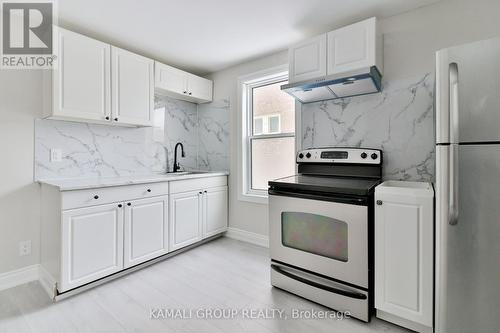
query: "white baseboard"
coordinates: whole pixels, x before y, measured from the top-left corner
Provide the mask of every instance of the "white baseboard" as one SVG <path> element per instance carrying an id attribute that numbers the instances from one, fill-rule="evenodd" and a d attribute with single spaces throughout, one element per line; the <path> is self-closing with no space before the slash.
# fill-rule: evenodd
<path id="1" fill-rule="evenodd" d="M 41 285 L 51 299 L 54 299 L 55 295 L 55 283 L 56 283 L 52 276 L 48 273 L 42 265 L 40 265 L 39 268 L 39 281 Z"/>
<path id="2" fill-rule="evenodd" d="M 39 264 L 37 264 L 28 266 L 15 270 L 3 273 L 0 274 L 0 291 L 14 287 L 28 282 L 35 281 L 39 279 Z"/>
<path id="3" fill-rule="evenodd" d="M 226 237 L 246 242 L 260 246 L 265 247 L 269 247 L 269 237 L 267 236 L 251 232 L 240 229 L 229 227 L 225 235 Z"/>

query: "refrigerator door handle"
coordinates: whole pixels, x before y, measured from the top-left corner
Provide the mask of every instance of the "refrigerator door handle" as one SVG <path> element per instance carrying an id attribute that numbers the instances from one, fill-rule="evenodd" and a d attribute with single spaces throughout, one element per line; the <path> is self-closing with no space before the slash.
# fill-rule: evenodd
<path id="1" fill-rule="evenodd" d="M 459 91 L 458 87 L 459 81 L 459 76 L 458 67 L 457 63 L 450 63 L 449 66 L 449 123 L 449 127 L 450 143 L 459 143 Z"/>
<path id="2" fill-rule="evenodd" d="M 450 225 L 456 225 L 458 222 L 458 192 L 459 194 L 458 185 L 458 148 L 459 148 L 457 144 L 451 144 L 449 151 L 450 156 L 449 159 L 449 221 L 448 221 Z"/>
<path id="3" fill-rule="evenodd" d="M 458 222 L 459 209 L 458 208 L 458 192 L 459 194 L 458 185 L 459 180 L 458 173 L 458 145 L 459 139 L 458 135 L 459 127 L 459 102 L 458 79 L 458 65 L 452 62 L 449 66 L 449 108 L 450 130 L 450 141 L 452 144 L 450 145 L 449 168 L 449 219 L 448 223 L 455 226 Z"/>

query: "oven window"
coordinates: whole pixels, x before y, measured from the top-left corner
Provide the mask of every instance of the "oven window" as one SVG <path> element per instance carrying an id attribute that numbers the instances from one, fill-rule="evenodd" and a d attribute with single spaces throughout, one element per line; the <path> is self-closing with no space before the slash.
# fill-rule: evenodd
<path id="1" fill-rule="evenodd" d="M 321 215 L 299 212 L 281 212 L 282 234 L 282 243 L 284 246 L 346 262 L 348 261 L 348 226 L 345 222 Z"/>

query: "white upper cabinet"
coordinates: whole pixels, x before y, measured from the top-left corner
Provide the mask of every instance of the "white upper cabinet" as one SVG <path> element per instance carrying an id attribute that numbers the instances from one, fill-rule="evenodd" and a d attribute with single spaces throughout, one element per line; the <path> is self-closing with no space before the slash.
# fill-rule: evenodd
<path id="1" fill-rule="evenodd" d="M 324 76 L 327 74 L 327 61 L 326 57 L 327 41 L 327 37 L 326 33 L 321 35 L 301 42 L 294 45 L 289 48 L 289 82 L 292 83 Z"/>
<path id="2" fill-rule="evenodd" d="M 44 71 L 44 85 L 43 118 L 131 126 L 153 126 L 154 98 L 155 89 L 160 93 L 176 98 L 196 103 L 212 102 L 213 82 L 175 68 L 74 32 L 54 26 L 54 51 L 57 57 L 56 67 L 51 71 Z"/>
<path id="3" fill-rule="evenodd" d="M 187 73 L 176 68 L 156 62 L 155 63 L 155 88 L 162 91 L 183 95 L 187 94 Z"/>
<path id="4" fill-rule="evenodd" d="M 112 57 L 111 61 L 112 65 L 112 121 L 124 124 L 150 126 L 152 125 L 152 117 L 154 106 L 154 61 L 150 59 L 116 47 L 112 47 L 111 52 Z"/>
<path id="5" fill-rule="evenodd" d="M 101 42 L 96 40 L 61 28 L 54 27 L 54 38 L 58 43 L 57 68 L 53 70 L 52 75 L 45 73 L 47 89 L 44 114 L 48 116 L 61 119 L 105 121 L 111 117 L 110 67 L 110 45 Z"/>
<path id="6" fill-rule="evenodd" d="M 212 99 L 213 86 L 212 81 L 201 77 L 190 74 L 188 74 L 187 79 L 187 87 L 188 95 L 197 99 L 201 101 L 211 101 Z"/>
<path id="7" fill-rule="evenodd" d="M 360 22 L 332 31 L 328 33 L 327 69 L 327 74 L 329 75 L 353 71 L 363 68 L 369 68 L 376 65 L 382 71 L 380 60 L 379 43 L 377 32 L 377 24 L 375 16 L 367 20 Z"/>
<path id="8" fill-rule="evenodd" d="M 57 57 L 57 67 L 52 71 L 45 71 L 44 76 L 44 118 L 132 126 L 151 126 L 154 106 L 154 61 L 144 57 L 59 27 L 54 27 L 55 50 Z"/>
<path id="9" fill-rule="evenodd" d="M 209 80 L 161 63 L 155 61 L 155 88 L 158 93 L 179 99 L 197 103 L 206 103 L 212 101 L 213 82 Z"/>
<path id="10" fill-rule="evenodd" d="M 344 73 L 351 74 L 367 73 L 372 66 L 376 66 L 381 74 L 383 69 L 382 52 L 382 37 L 377 28 L 377 19 L 375 17 L 314 37 L 296 44 L 289 48 L 289 82 L 292 83 L 320 78 L 327 76 Z"/>

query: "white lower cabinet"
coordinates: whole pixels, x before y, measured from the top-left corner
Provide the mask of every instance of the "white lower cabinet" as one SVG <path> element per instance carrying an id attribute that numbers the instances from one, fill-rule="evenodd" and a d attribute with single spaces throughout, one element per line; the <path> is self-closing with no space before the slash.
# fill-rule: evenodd
<path id="1" fill-rule="evenodd" d="M 124 267 L 127 268 L 141 263 L 167 253 L 168 251 L 168 196 L 163 196 L 152 198 L 132 201 L 125 204 L 124 225 Z"/>
<path id="2" fill-rule="evenodd" d="M 375 191 L 376 206 L 375 211 L 375 305 L 378 317 L 419 332 L 432 332 L 433 320 L 433 247 L 433 192 L 432 185 L 428 183 L 387 181 L 377 187 Z"/>
<path id="3" fill-rule="evenodd" d="M 171 182 L 170 189 L 170 233 L 169 250 L 172 251 L 179 249 L 204 239 L 221 233 L 227 231 L 228 201 L 227 176 L 185 180 Z"/>
<path id="4" fill-rule="evenodd" d="M 204 192 L 205 220 L 203 226 L 203 233 L 204 237 L 209 237 L 218 234 L 227 230 L 228 194 L 227 187 L 220 187 L 216 188 L 211 188 Z"/>
<path id="5" fill-rule="evenodd" d="M 216 176 L 163 182 L 62 191 L 56 186 L 42 183 L 41 192 L 42 205 L 41 234 L 41 283 L 51 296 L 55 296 L 164 255 L 171 251 L 176 250 L 223 232 L 227 230 L 227 176 Z"/>
<path id="6" fill-rule="evenodd" d="M 61 229 L 62 235 L 61 272 L 60 291 L 65 291 L 81 285 L 120 271 L 123 267 L 123 211 L 116 203 L 65 211 L 62 215 L 62 225 Z"/>
<path id="7" fill-rule="evenodd" d="M 170 194 L 170 248 L 169 246 L 170 252 L 202 240 L 202 200 L 202 191 L 191 191 L 189 192 Z"/>

